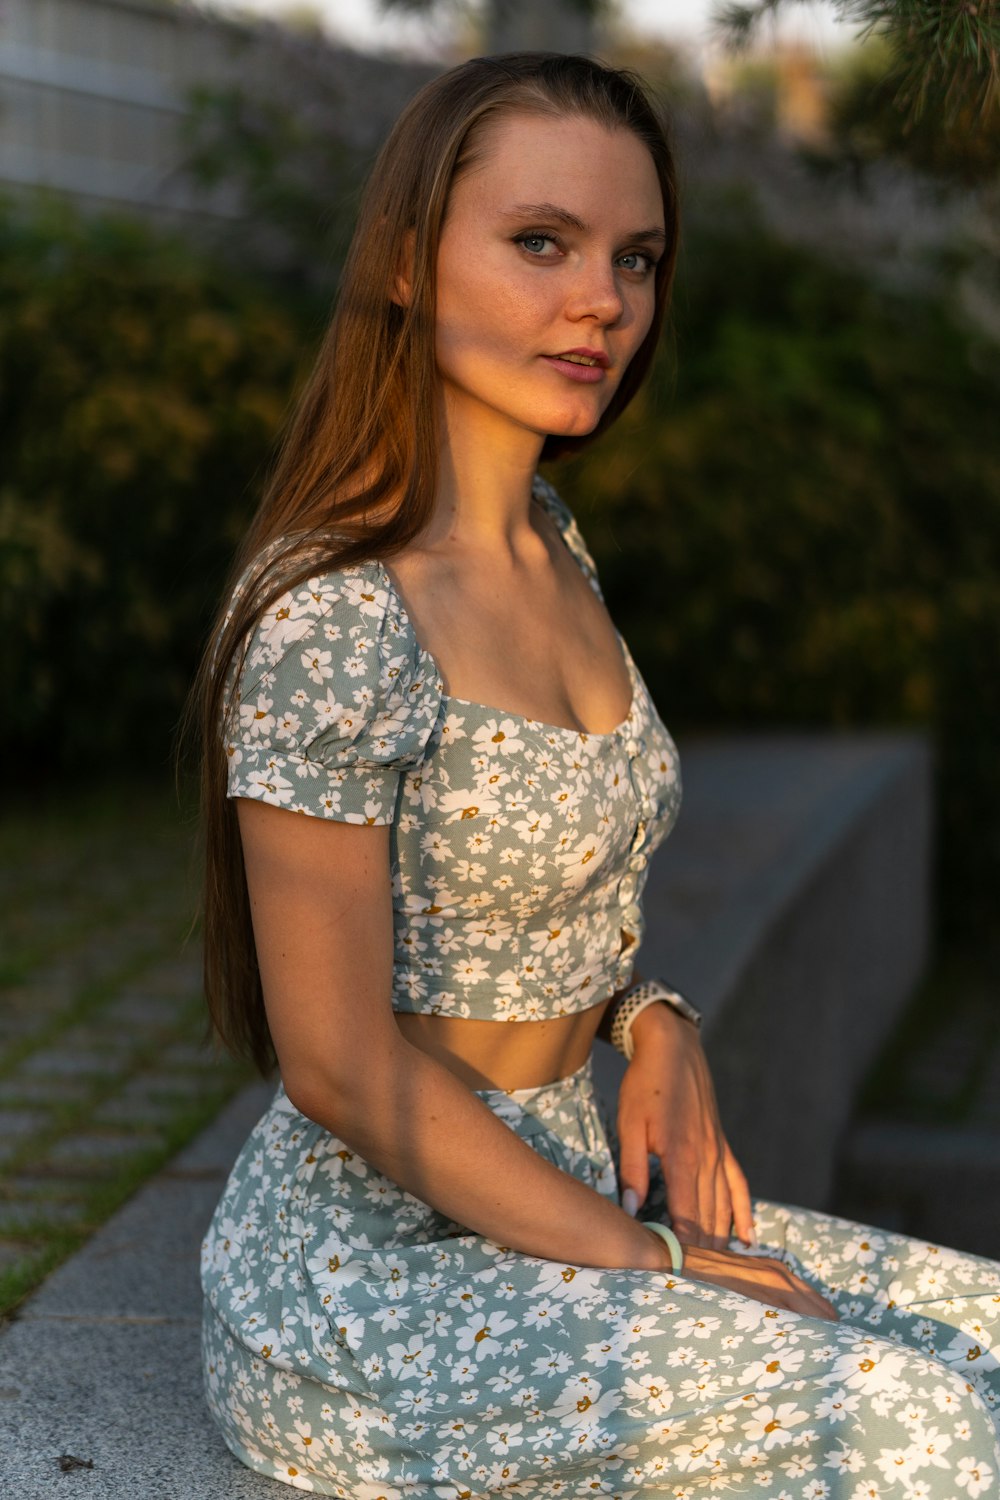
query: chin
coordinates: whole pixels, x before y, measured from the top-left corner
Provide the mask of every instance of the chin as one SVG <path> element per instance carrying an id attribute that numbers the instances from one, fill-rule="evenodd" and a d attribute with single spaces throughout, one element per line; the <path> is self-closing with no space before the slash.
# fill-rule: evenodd
<path id="1" fill-rule="evenodd" d="M 584 438 L 594 432 L 600 421 L 603 412 L 585 420 L 550 428 L 547 435 L 562 438 Z"/>
<path id="2" fill-rule="evenodd" d="M 586 412 L 577 411 L 553 417 L 551 424 L 546 429 L 546 435 L 569 438 L 586 436 L 593 432 L 602 419 L 606 406 L 596 411 L 592 409 Z"/>

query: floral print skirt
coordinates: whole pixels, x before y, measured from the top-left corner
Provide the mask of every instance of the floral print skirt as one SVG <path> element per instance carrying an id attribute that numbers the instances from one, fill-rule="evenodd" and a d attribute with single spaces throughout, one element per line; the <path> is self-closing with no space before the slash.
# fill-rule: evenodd
<path id="1" fill-rule="evenodd" d="M 1000 1489 L 1000 1264 L 811 1211 L 755 1201 L 760 1252 L 776 1255 L 829 1296 L 841 1316 L 837 1324 L 793 1314 L 672 1273 L 570 1266 L 504 1249 L 413 1198 L 295 1108 L 280 1088 L 237 1159 L 203 1244 L 204 1364 L 208 1405 L 230 1449 L 249 1467 L 304 1491 L 356 1500 L 593 1497 L 758 1497 L 762 1500 L 996 1500 Z M 609 1197 L 617 1197 L 614 1133 L 597 1102 L 589 1065 L 552 1085 L 515 1091 L 481 1090 L 478 1096 L 539 1153 Z M 642 1217 L 663 1209 L 662 1179 Z"/>

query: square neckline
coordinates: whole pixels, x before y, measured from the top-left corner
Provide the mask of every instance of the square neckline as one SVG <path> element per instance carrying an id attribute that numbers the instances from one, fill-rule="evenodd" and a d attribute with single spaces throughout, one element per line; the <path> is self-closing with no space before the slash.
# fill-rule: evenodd
<path id="1" fill-rule="evenodd" d="M 442 696 L 443 704 L 478 710 L 485 714 L 498 715 L 520 724 L 527 725 L 545 732 L 572 736 L 575 740 L 601 744 L 625 738 L 639 707 L 639 687 L 637 670 L 626 642 L 612 621 L 612 625 L 627 671 L 631 689 L 631 696 L 626 716 L 609 731 L 597 732 L 551 723 L 477 700 L 459 698 L 445 690 L 443 673 L 433 654 L 420 640 L 399 589 L 381 559 L 374 559 L 400 617 L 420 653 L 433 668 Z M 593 588 L 595 583 L 587 575 L 579 559 L 567 540 L 565 532 L 552 508 L 545 503 L 544 493 L 537 483 L 532 483 L 532 498 L 551 518 L 564 545 Z"/>

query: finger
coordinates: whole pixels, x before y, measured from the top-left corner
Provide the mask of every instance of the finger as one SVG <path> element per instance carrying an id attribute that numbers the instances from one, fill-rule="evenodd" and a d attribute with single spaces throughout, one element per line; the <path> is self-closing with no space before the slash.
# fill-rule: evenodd
<path id="1" fill-rule="evenodd" d="M 619 1184 L 622 1206 L 634 1216 L 645 1201 L 648 1193 L 649 1175 L 647 1138 L 644 1123 L 638 1126 L 619 1120 L 620 1153 L 619 1158 Z"/>
<path id="2" fill-rule="evenodd" d="M 780 1261 L 776 1260 L 769 1260 L 769 1264 L 777 1269 L 782 1289 L 783 1305 L 801 1315 L 820 1318 L 830 1321 L 839 1321 L 839 1316 L 831 1303 L 814 1287 Z"/>
<path id="3" fill-rule="evenodd" d="M 824 1297 L 809 1288 L 809 1295 L 800 1294 L 794 1299 L 795 1303 L 793 1309 L 803 1315 L 822 1319 L 828 1321 L 838 1321 L 838 1315 L 832 1305 Z"/>
<path id="4" fill-rule="evenodd" d="M 721 1162 L 714 1175 L 714 1196 L 712 1224 L 715 1247 L 723 1250 L 728 1247 L 732 1224 L 732 1204 L 725 1173 Z"/>
<path id="5" fill-rule="evenodd" d="M 733 1225 L 736 1236 L 747 1246 L 756 1246 L 757 1242 L 753 1218 L 752 1201 L 747 1179 L 727 1144 L 724 1161 L 724 1165 L 732 1206 Z"/>
<path id="6" fill-rule="evenodd" d="M 725 1250 L 728 1245 L 731 1220 L 731 1210 L 728 1191 L 720 1157 L 703 1158 L 698 1179 L 700 1219 L 706 1238 L 706 1244 L 715 1249 Z"/>
<path id="7" fill-rule="evenodd" d="M 789 1271 L 790 1277 L 805 1296 L 812 1311 L 811 1315 L 835 1321 L 839 1320 L 839 1315 L 831 1302 L 821 1293 L 802 1278 Z"/>

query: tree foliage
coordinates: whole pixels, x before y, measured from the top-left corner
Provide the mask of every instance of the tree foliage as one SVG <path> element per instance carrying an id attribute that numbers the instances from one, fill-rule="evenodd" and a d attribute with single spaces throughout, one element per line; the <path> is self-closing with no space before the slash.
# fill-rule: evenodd
<path id="1" fill-rule="evenodd" d="M 877 34 L 887 46 L 890 60 L 887 78 L 891 84 L 893 103 L 906 129 L 926 118 L 955 130 L 962 119 L 978 121 L 995 119 L 1000 93 L 1000 13 L 991 0 L 976 4 L 973 0 L 830 0 L 838 18 L 855 27 L 860 41 Z M 733 50 L 744 50 L 761 32 L 766 22 L 802 0 L 723 0 L 712 13 L 716 34 Z"/>
<path id="2" fill-rule="evenodd" d="M 828 128 L 834 150 L 859 166 L 892 158 L 946 184 L 969 188 L 989 186 L 1000 178 L 1000 96 L 978 111 L 969 99 L 949 110 L 941 84 L 931 85 L 932 103 L 916 117 L 906 116 L 898 107 L 899 85 L 887 47 L 879 40 L 859 51 L 833 84 L 829 98 Z"/>

